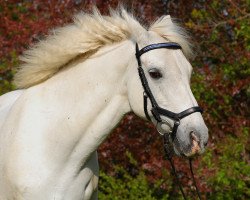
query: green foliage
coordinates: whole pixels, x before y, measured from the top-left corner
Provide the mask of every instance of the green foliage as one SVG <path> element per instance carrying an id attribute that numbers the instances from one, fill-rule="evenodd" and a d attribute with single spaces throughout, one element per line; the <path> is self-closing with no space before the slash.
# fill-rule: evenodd
<path id="1" fill-rule="evenodd" d="M 171 188 L 171 178 L 169 178 L 170 175 L 168 171 L 164 171 L 162 179 L 154 180 L 153 182 L 149 181 L 144 170 L 137 168 L 138 164 L 131 152 L 127 151 L 125 152 L 129 164 L 129 168 L 127 169 L 124 167 L 117 165 L 116 164 L 114 168 L 111 175 L 102 171 L 100 172 L 99 187 L 99 193 L 98 195 L 99 199 L 110 200 L 121 200 L 119 199 L 134 200 L 140 199 L 145 200 L 156 200 L 160 199 L 165 200 L 169 199 L 169 190 L 173 188 Z M 175 200 L 177 199 L 179 194 L 177 192 Z M 168 185 L 168 188 L 165 187 Z"/>
<path id="2" fill-rule="evenodd" d="M 229 137 L 218 145 L 219 152 L 216 158 L 215 153 L 210 150 L 203 158 L 203 161 L 207 168 L 216 171 L 215 175 L 208 178 L 208 183 L 213 190 L 208 196 L 208 199 L 214 200 L 235 199 L 250 199 L 250 167 L 245 156 L 246 151 L 247 141 L 249 137 L 249 128 L 243 128 L 243 133 L 240 138 L 236 138 L 231 136 Z"/>
<path id="3" fill-rule="evenodd" d="M 212 107 L 217 101 L 216 95 L 217 95 L 213 88 L 207 87 L 204 80 L 205 80 L 205 75 L 200 74 L 197 73 L 193 74 L 193 80 L 191 87 L 192 87 L 192 91 L 194 95 L 198 102 L 202 100 L 206 102 Z"/>
<path id="4" fill-rule="evenodd" d="M 237 39 L 241 39 L 244 43 L 245 47 L 249 52 L 250 48 L 250 30 L 249 21 L 249 17 L 246 19 L 242 20 L 239 22 L 239 26 L 235 28 L 236 35 Z"/>
<path id="5" fill-rule="evenodd" d="M 15 89 L 14 84 L 13 86 L 12 81 L 14 74 L 14 69 L 9 67 L 10 64 L 14 67 L 18 66 L 19 62 L 18 61 L 17 55 L 15 51 L 12 51 L 10 54 L 11 62 L 5 59 L 2 59 L 0 62 L 0 95 L 4 94 Z"/>
<path id="6" fill-rule="evenodd" d="M 200 10 L 196 9 L 193 9 L 191 13 L 191 17 L 195 19 L 198 19 L 204 21 L 202 20 L 206 20 L 207 16 L 208 13 L 204 10 L 198 9 Z"/>
<path id="7" fill-rule="evenodd" d="M 146 178 L 145 174 L 142 172 L 135 176 L 131 176 L 126 170 L 121 167 L 116 167 L 116 173 L 119 174 L 119 178 L 117 177 L 108 176 L 108 175 L 101 171 L 100 173 L 99 194 L 99 199 L 110 200 L 118 200 L 122 199 L 135 200 L 139 199 L 148 200 L 154 200 L 159 199 L 155 196 L 155 192 L 161 184 L 158 184 L 150 185 Z M 166 193 L 166 198 L 164 199 L 167 199 L 167 195 Z"/>
<path id="8" fill-rule="evenodd" d="M 15 88 L 11 82 L 9 81 L 0 79 L 0 95 L 4 94 L 15 89 Z"/>

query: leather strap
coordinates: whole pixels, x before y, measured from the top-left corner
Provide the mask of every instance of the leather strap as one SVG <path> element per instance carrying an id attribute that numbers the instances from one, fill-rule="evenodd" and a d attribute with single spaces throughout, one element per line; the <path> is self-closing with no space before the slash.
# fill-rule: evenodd
<path id="1" fill-rule="evenodd" d="M 173 49 L 181 49 L 181 46 L 179 44 L 172 42 L 168 42 L 170 43 L 162 43 L 152 44 L 145 47 L 140 50 L 139 50 L 138 45 L 139 44 L 136 44 L 139 51 L 138 50 L 136 53 L 136 57 L 138 58 L 143 54 L 149 51 L 162 48 Z"/>
<path id="2" fill-rule="evenodd" d="M 147 99 L 148 97 L 146 93 L 144 91 L 143 95 L 144 99 L 144 110 L 146 118 L 150 121 L 151 121 L 151 120 L 148 113 L 147 104 Z"/>
<path id="3" fill-rule="evenodd" d="M 145 93 L 146 93 L 150 100 L 152 105 L 154 106 L 152 107 L 158 107 L 158 105 L 152 93 L 147 80 L 145 75 L 144 71 L 140 65 L 138 68 L 138 71 L 139 75 L 143 88 Z"/>
<path id="4" fill-rule="evenodd" d="M 168 110 L 164 109 L 160 107 L 156 107 L 152 109 L 154 109 L 160 114 L 168 117 L 174 120 L 178 120 L 179 118 L 179 120 L 195 112 L 198 112 L 203 113 L 203 109 L 202 109 L 198 106 L 194 106 L 196 107 L 192 107 L 183 111 L 179 113 L 175 113 Z"/>

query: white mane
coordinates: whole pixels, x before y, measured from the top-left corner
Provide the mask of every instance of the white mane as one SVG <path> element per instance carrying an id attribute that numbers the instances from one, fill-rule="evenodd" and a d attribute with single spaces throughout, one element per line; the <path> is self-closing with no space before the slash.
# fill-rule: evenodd
<path id="1" fill-rule="evenodd" d="M 102 16 L 97 9 L 94 9 L 93 13 L 89 14 L 85 13 L 81 13 L 75 16 L 73 23 L 64 27 L 54 29 L 46 39 L 35 44 L 31 49 L 27 50 L 21 58 L 23 62 L 14 78 L 14 82 L 18 88 L 27 88 L 49 79 L 51 77 L 67 64 L 79 56 L 85 56 L 86 58 L 94 53 L 101 47 L 128 39 L 132 39 L 138 41 L 142 37 L 143 31 L 145 34 L 146 29 L 130 14 L 122 8 L 116 11 L 110 10 L 110 16 Z M 188 36 L 183 29 L 176 24 L 171 22 L 170 16 L 166 16 L 159 19 L 150 26 L 148 30 L 153 31 L 169 41 L 175 42 L 181 45 L 184 53 L 188 58 L 192 53 L 188 40 Z"/>

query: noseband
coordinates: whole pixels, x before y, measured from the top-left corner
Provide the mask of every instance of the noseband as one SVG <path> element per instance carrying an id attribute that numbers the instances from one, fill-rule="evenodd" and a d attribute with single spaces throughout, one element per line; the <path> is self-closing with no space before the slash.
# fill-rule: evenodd
<path id="1" fill-rule="evenodd" d="M 176 137 L 177 129 L 180 124 L 180 120 L 189 115 L 193 113 L 198 112 L 202 113 L 204 111 L 198 106 L 192 107 L 185 110 L 179 113 L 175 113 L 163 108 L 159 106 L 154 97 L 150 88 L 146 77 L 143 69 L 140 57 L 145 53 L 152 50 L 164 48 L 169 49 L 181 49 L 181 46 L 176 43 L 171 42 L 167 43 L 164 43 L 152 44 L 145 47 L 140 50 L 139 49 L 137 42 L 136 45 L 136 56 L 138 64 L 138 69 L 139 75 L 144 91 L 143 95 L 144 97 L 144 111 L 146 116 L 149 121 L 151 121 L 151 119 L 148 112 L 147 103 L 147 101 L 148 97 L 151 103 L 152 107 L 151 111 L 152 115 L 157 122 L 157 129 L 160 134 L 163 135 L 163 134 L 159 129 L 159 127 L 163 124 L 170 126 L 170 124 L 166 121 L 161 118 L 161 116 L 164 116 L 173 120 L 174 121 L 174 125 L 172 129 L 171 134 L 172 142 Z"/>
<path id="2" fill-rule="evenodd" d="M 156 127 L 158 132 L 163 136 L 164 142 L 164 146 L 165 154 L 171 165 L 173 173 L 176 178 L 177 183 L 185 200 L 187 199 L 180 183 L 178 177 L 174 164 L 172 160 L 172 146 L 169 140 L 169 134 L 160 132 L 160 126 L 164 124 L 171 128 L 170 122 L 163 120 L 161 116 L 164 116 L 173 120 L 174 121 L 174 125 L 171 131 L 170 131 L 172 142 L 175 140 L 178 127 L 180 124 L 180 120 L 196 112 L 202 113 L 203 111 L 199 106 L 195 106 L 187 109 L 179 113 L 175 113 L 163 108 L 159 106 L 153 95 L 144 72 L 141 61 L 140 57 L 145 53 L 152 50 L 159 49 L 163 48 L 176 50 L 177 49 L 181 49 L 181 47 L 178 43 L 168 42 L 168 43 L 164 43 L 152 44 L 145 47 L 140 50 L 136 42 L 136 57 L 138 64 L 138 71 L 142 86 L 144 90 L 143 94 L 144 100 L 144 109 L 145 115 L 149 121 L 152 121 L 149 115 L 147 103 L 148 99 L 150 100 L 152 106 L 151 111 L 153 117 L 157 123 Z M 201 196 L 197 187 L 194 176 L 192 167 L 191 158 L 189 162 L 190 169 L 194 185 L 195 185 L 196 191 L 199 198 L 201 200 Z"/>

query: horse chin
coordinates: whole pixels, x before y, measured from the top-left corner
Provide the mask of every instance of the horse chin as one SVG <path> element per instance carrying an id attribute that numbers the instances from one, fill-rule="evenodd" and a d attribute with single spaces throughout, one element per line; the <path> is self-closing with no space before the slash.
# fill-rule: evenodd
<path id="1" fill-rule="evenodd" d="M 193 148 L 186 151 L 185 151 L 179 147 L 179 145 L 174 143 L 173 146 L 174 152 L 176 156 L 179 156 L 185 158 L 192 158 L 197 157 L 204 153 L 205 151 L 205 149 L 203 149 L 199 151 L 197 151 L 194 149 Z"/>
<path id="2" fill-rule="evenodd" d="M 180 150 L 181 149 L 177 147 L 176 144 L 173 144 L 173 147 L 175 155 L 181 157 L 185 157 L 185 154 Z"/>
<path id="3" fill-rule="evenodd" d="M 174 146 L 173 148 L 174 150 L 175 155 L 179 157 L 188 158 L 192 157 L 194 156 L 190 153 L 185 153 L 180 150 L 177 150 L 179 149 Z"/>

